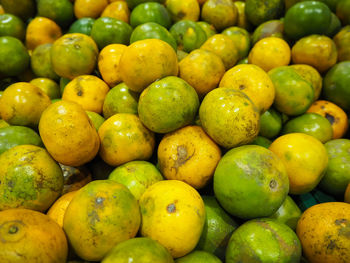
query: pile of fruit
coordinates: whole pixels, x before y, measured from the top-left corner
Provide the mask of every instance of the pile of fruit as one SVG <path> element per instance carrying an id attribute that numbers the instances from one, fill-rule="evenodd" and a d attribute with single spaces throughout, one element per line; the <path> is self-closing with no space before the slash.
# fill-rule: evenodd
<path id="1" fill-rule="evenodd" d="M 250 263 L 254 262 L 275 263 L 350 263 L 350 141 L 349 137 L 350 89 L 350 0 L 301 1 L 297 0 L 67 0 L 0 0 L 0 262 L 16 262 L 189 263 Z"/>

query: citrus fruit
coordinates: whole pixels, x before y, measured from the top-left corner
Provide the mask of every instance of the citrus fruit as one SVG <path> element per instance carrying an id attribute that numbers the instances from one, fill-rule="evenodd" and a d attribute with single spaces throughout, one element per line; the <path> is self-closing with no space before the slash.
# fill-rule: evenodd
<path id="1" fill-rule="evenodd" d="M 217 257 L 211 253 L 205 251 L 195 250 L 188 254 L 183 257 L 179 258 L 174 261 L 177 263 L 194 263 L 198 262 L 215 263 L 222 263 L 222 261 Z"/>
<path id="2" fill-rule="evenodd" d="M 265 148 L 267 148 L 271 145 L 272 141 L 269 139 L 265 137 L 261 136 L 258 136 L 249 144 L 253 145 L 257 145 L 261 146 Z"/>
<path id="3" fill-rule="evenodd" d="M 189 185 L 183 182 L 176 180 L 164 180 L 158 182 L 147 188 L 139 201 L 142 220 L 140 231 L 141 235 L 157 241 L 167 249 L 174 258 L 182 257 L 192 251 L 195 247 L 200 237 L 205 220 L 205 210 L 203 201 L 197 191 Z"/>
<path id="4" fill-rule="evenodd" d="M 62 172 L 58 164 L 52 158 L 46 150 L 40 147 L 33 145 L 19 145 L 9 149 L 0 155 L 0 178 L 1 182 L 0 189 L 1 194 L 0 205 L 0 210 L 12 208 L 26 208 L 43 212 L 48 209 L 51 205 L 59 196 L 63 188 L 63 177 Z"/>
<path id="5" fill-rule="evenodd" d="M 309 135 L 301 133 L 291 133 L 279 137 L 270 145 L 269 149 L 281 159 L 287 171 L 289 179 L 289 193 L 294 194 L 303 194 L 308 192 L 315 188 L 324 175 L 328 164 L 328 157 L 326 149 L 322 143 L 317 139 Z"/>
<path id="6" fill-rule="evenodd" d="M 166 1 L 164 0 L 125 0 L 125 1 L 128 5 L 130 9 L 134 9 L 137 6 L 143 3 L 148 2 L 157 2 L 162 4 Z"/>
<path id="7" fill-rule="evenodd" d="M 199 97 L 203 97 L 210 91 L 217 87 L 221 79 L 225 72 L 225 67 L 220 57 L 214 53 L 209 51 L 200 49 L 196 49 L 179 62 L 179 77 L 188 82 L 196 91 Z"/>
<path id="8" fill-rule="evenodd" d="M 336 14 L 344 25 L 350 25 L 350 21 L 349 17 L 350 13 L 350 1 L 348 0 L 343 0 L 341 1 L 337 1 L 336 8 Z"/>
<path id="9" fill-rule="evenodd" d="M 324 79 L 323 86 L 324 86 L 323 91 L 323 95 L 325 99 L 330 101 L 334 103 L 346 111 L 350 111 L 350 93 L 347 88 L 350 82 L 350 61 L 344 61 L 337 64 L 330 69 L 327 73 Z"/>
<path id="10" fill-rule="evenodd" d="M 250 51 L 248 58 L 248 62 L 251 64 L 254 64 L 260 67 L 267 72 L 276 67 L 285 66 L 289 65 L 291 58 L 291 52 L 290 48 L 288 44 L 285 40 L 277 37 L 267 37 L 258 41 L 253 47 Z"/>
<path id="11" fill-rule="evenodd" d="M 239 59 L 245 58 L 248 54 L 250 49 L 250 35 L 248 31 L 242 28 L 238 27 L 229 27 L 222 31 L 222 34 L 229 36 L 235 43 L 236 46 L 238 50 Z"/>
<path id="12" fill-rule="evenodd" d="M 249 22 L 245 11 L 246 7 L 246 2 L 244 1 L 234 1 L 234 5 L 236 6 L 237 10 L 237 21 L 236 26 L 243 28 L 249 31 L 251 31 L 252 27 L 251 23 Z"/>
<path id="13" fill-rule="evenodd" d="M 75 166 L 79 166 L 90 161 L 94 158 L 98 151 L 100 143 L 96 130 L 93 126 L 87 115 L 81 106 L 75 102 L 65 101 L 63 100 L 52 104 L 42 114 L 39 125 L 39 133 L 46 148 L 56 161 L 66 165 Z"/>
<path id="14" fill-rule="evenodd" d="M 346 189 L 344 196 L 344 202 L 349 203 L 350 205 L 350 181 Z"/>
<path id="15" fill-rule="evenodd" d="M 350 43 L 350 25 L 343 27 L 333 38 L 334 41 L 336 45 L 338 54 L 338 62 L 350 60 L 350 47 L 349 49 Z"/>
<path id="16" fill-rule="evenodd" d="M 33 130 L 27 127 L 21 126 L 16 126 L 10 125 L 12 126 L 8 126 L 2 127 L 0 129 L 0 154 L 13 147 L 19 145 L 32 145 L 41 146 L 43 145 L 40 136 Z"/>
<path id="17" fill-rule="evenodd" d="M 127 46 L 122 44 L 111 44 L 103 48 L 99 54 L 98 59 L 98 68 L 103 80 L 111 87 L 113 87 L 118 84 L 122 81 L 121 78 L 119 71 L 119 66 L 120 58 L 122 54 L 125 50 Z"/>
<path id="18" fill-rule="evenodd" d="M 196 189 L 203 188 L 213 176 L 216 167 L 221 157 L 221 153 L 220 149 L 204 131 L 200 126 L 187 126 L 171 133 L 167 133 L 162 139 L 158 146 L 158 159 L 160 171 L 161 171 L 165 178 L 184 181 Z"/>
<path id="19" fill-rule="evenodd" d="M 77 191 L 72 191 L 63 195 L 55 201 L 47 212 L 46 214 L 53 220 L 61 227 L 63 227 L 63 221 L 65 212 L 69 204 L 75 195 L 76 195 Z"/>
<path id="20" fill-rule="evenodd" d="M 322 78 L 319 72 L 313 67 L 309 65 L 305 64 L 294 64 L 289 66 L 294 69 L 301 77 L 311 83 L 314 91 L 314 101 L 318 99 L 320 96 L 322 88 Z"/>
<path id="21" fill-rule="evenodd" d="M 283 38 L 283 28 L 284 30 L 283 22 L 280 20 L 269 20 L 259 25 L 254 31 L 252 35 L 252 44 L 254 45 L 260 40 L 267 37 L 274 37 Z"/>
<path id="22" fill-rule="evenodd" d="M 1 98 L 0 110 L 0 114 L 1 118 L 7 122 L 12 125 L 19 125 L 24 126 L 37 127 L 43 111 L 51 104 L 50 98 L 38 87 L 26 82 L 17 82 L 7 87 L 3 94 Z"/>
<path id="23" fill-rule="evenodd" d="M 106 96 L 103 105 L 103 115 L 106 119 L 117 113 L 127 113 L 138 114 L 138 94 L 130 90 L 124 83 L 120 83 L 109 91 Z"/>
<path id="24" fill-rule="evenodd" d="M 274 214 L 270 216 L 270 218 L 275 219 L 280 222 L 285 224 L 295 231 L 297 224 L 297 223 L 302 213 L 299 207 L 298 206 L 288 194 L 286 198 L 280 207 Z"/>
<path id="25" fill-rule="evenodd" d="M 221 88 L 217 89 L 214 89 L 205 96 L 200 106 L 199 111 L 200 120 L 203 128 L 208 135 L 218 144 L 226 148 L 230 148 L 249 143 L 257 136 L 259 129 L 259 111 L 251 100 L 241 91 L 231 88 Z"/>
<path id="26" fill-rule="evenodd" d="M 149 22 L 153 22 L 158 24 L 166 28 L 170 28 L 171 24 L 171 20 L 170 15 L 168 11 L 165 7 L 165 6 L 157 2 L 148 2 L 137 5 L 134 9 L 133 9 L 130 15 L 130 25 L 135 28 L 136 26 Z"/>
<path id="27" fill-rule="evenodd" d="M 250 65 L 238 65 L 232 68 L 225 72 L 220 82 L 219 87 L 233 88 L 234 89 L 239 90 L 246 94 L 252 101 L 261 113 L 262 113 L 269 109 L 273 102 L 275 97 L 275 89 L 273 84 L 270 78 L 266 72 L 258 66 L 249 64 Z"/>
<path id="28" fill-rule="evenodd" d="M 166 2 L 165 0 L 165 5 L 170 14 L 171 18 L 173 22 L 176 22 L 180 20 L 189 20 L 196 21 L 199 19 L 200 13 L 200 7 L 197 1 L 198 0 L 188 0 L 184 1 L 180 0 L 167 0 Z"/>
<path id="29" fill-rule="evenodd" d="M 324 34 L 327 30 L 331 22 L 331 11 L 328 6 L 320 1 L 303 1 L 294 5 L 286 12 L 284 22 L 284 31 L 287 37 L 296 40 L 309 35 L 316 34 Z"/>
<path id="30" fill-rule="evenodd" d="M 211 36 L 216 34 L 217 32 L 214 26 L 204 21 L 199 21 L 197 22 L 196 22 L 202 29 L 206 34 L 207 38 L 211 37 Z"/>
<path id="31" fill-rule="evenodd" d="M 338 17 L 333 13 L 331 13 L 331 22 L 329 27 L 325 33 L 328 37 L 332 37 L 338 33 L 341 28 L 341 23 Z"/>
<path id="32" fill-rule="evenodd" d="M 95 18 L 99 17 L 108 4 L 108 0 L 96 0 L 92 1 L 88 0 L 75 0 L 74 3 L 74 15 L 79 19 L 85 17 Z"/>
<path id="33" fill-rule="evenodd" d="M 167 263 L 173 263 L 174 261 L 172 257 L 168 251 L 161 245 L 158 242 L 146 237 L 137 237 L 122 242 L 116 245 L 103 259 L 100 263 L 121 263 L 125 262 L 144 263 L 148 262 Z"/>
<path id="34" fill-rule="evenodd" d="M 85 111 L 92 123 L 96 130 L 98 131 L 99 128 L 105 120 L 105 118 L 104 118 L 99 114 L 95 112 L 91 111 Z"/>
<path id="35" fill-rule="evenodd" d="M 126 2 L 124 1 L 115 1 L 108 4 L 108 5 L 103 11 L 101 15 L 101 17 L 110 17 L 118 19 L 127 23 L 129 23 L 130 11 Z"/>
<path id="36" fill-rule="evenodd" d="M 272 0 L 268 1 L 250 0 L 246 0 L 245 11 L 245 13 L 249 22 L 253 24 L 255 26 L 257 26 L 269 20 L 276 19 L 283 15 L 283 4 L 284 4 L 282 0 Z"/>
<path id="37" fill-rule="evenodd" d="M 16 38 L 9 36 L 0 37 L 0 75 L 5 76 L 16 76 L 24 72 L 27 68 L 30 62 L 30 57 L 26 49 L 21 41 Z"/>
<path id="38" fill-rule="evenodd" d="M 10 14 L 1 14 L 0 17 L 0 36 L 11 36 L 17 38 L 21 40 L 24 40 L 25 34 L 25 29 L 26 31 L 25 25 L 22 20 L 18 17 L 14 15 Z"/>
<path id="39" fill-rule="evenodd" d="M 241 262 L 260 262 L 264 263 L 273 262 L 277 262 L 296 263 L 300 262 L 301 254 L 302 251 L 300 242 L 294 231 L 284 224 L 272 219 L 264 218 L 266 219 L 256 219 L 248 221 L 241 225 L 232 235 L 229 242 L 226 253 L 226 262 L 228 263 Z"/>
<path id="40" fill-rule="evenodd" d="M 49 78 L 34 78 L 36 79 L 32 79 L 29 83 L 34 85 L 41 89 L 51 100 L 54 99 L 60 98 L 60 90 L 58 85 L 56 82 Z"/>
<path id="41" fill-rule="evenodd" d="M 62 37 L 55 41 L 51 49 L 51 60 L 54 71 L 61 77 L 72 79 L 80 75 L 89 74 L 94 70 L 97 60 L 98 53 L 98 49 L 96 44 L 92 38 L 84 34 L 78 33 L 64 34 Z"/>
<path id="42" fill-rule="evenodd" d="M 273 108 L 269 108 L 269 109 L 262 114 L 261 113 L 260 120 L 260 126 L 259 135 L 271 139 L 277 136 L 280 132 L 282 128 L 282 118 L 280 113 Z"/>
<path id="43" fill-rule="evenodd" d="M 312 136 L 324 143 L 332 139 L 333 135 L 333 130 L 331 125 L 328 119 L 316 113 L 306 113 L 295 118 L 290 120 L 284 125 L 282 130 L 282 134 L 295 133 L 304 133 Z"/>
<path id="44" fill-rule="evenodd" d="M 101 126 L 98 132 L 101 143 L 99 155 L 108 164 L 112 166 L 117 166 L 130 161 L 137 160 L 148 160 L 152 155 L 155 143 L 154 134 L 144 126 L 137 115 L 126 113 L 117 113 L 105 121 Z"/>
<path id="45" fill-rule="evenodd" d="M 129 44 L 129 40 L 132 32 L 132 27 L 124 21 L 115 18 L 109 17 L 99 17 L 94 23 L 91 30 L 91 36 L 98 46 L 100 50 L 106 46 L 110 44 L 122 44 L 126 45 Z"/>
<path id="46" fill-rule="evenodd" d="M 314 90 L 312 85 L 298 74 L 297 71 L 290 67 L 285 66 L 275 68 L 268 72 L 268 74 L 272 81 L 274 85 L 275 89 L 275 94 L 274 107 L 279 111 L 288 115 L 293 116 L 300 115 L 306 112 L 306 111 L 312 103 L 314 98 Z"/>
<path id="47" fill-rule="evenodd" d="M 85 34 L 90 36 L 92 27 L 95 21 L 95 19 L 89 17 L 86 17 L 78 19 L 71 24 L 67 33 L 80 33 Z"/>
<path id="48" fill-rule="evenodd" d="M 74 16 L 73 5 L 70 0 L 38 0 L 37 3 L 37 12 L 38 10 L 37 16 L 47 17 L 47 18 L 51 19 L 57 23 L 59 25 L 64 28 L 68 27 L 73 21 L 74 20 Z"/>
<path id="49" fill-rule="evenodd" d="M 150 85 L 141 93 L 138 105 L 138 112 L 140 119 L 145 126 L 152 131 L 159 133 L 167 133 L 190 124 L 193 121 L 199 106 L 199 101 L 198 96 L 194 88 L 193 88 L 185 81 L 180 78 L 172 76 L 169 76 L 154 82 Z"/>
<path id="50" fill-rule="evenodd" d="M 51 60 L 51 53 L 52 43 L 46 43 L 48 44 L 43 44 L 36 47 L 33 51 L 31 57 L 31 68 L 34 74 L 38 77 L 49 78 L 53 80 L 57 80 L 60 78 L 59 77 L 55 72 L 52 65 Z"/>
<path id="51" fill-rule="evenodd" d="M 296 231 L 301 242 L 304 254 L 310 263 L 325 263 L 348 262 L 350 259 L 349 247 L 350 245 L 348 236 L 350 225 L 350 204 L 339 202 L 329 202 L 315 205 L 306 210 L 302 215 L 298 223 Z"/>
<path id="52" fill-rule="evenodd" d="M 329 158 L 329 162 L 325 174 L 320 183 L 320 188 L 326 192 L 334 196 L 342 197 L 350 181 L 350 175 L 349 171 L 350 161 L 350 140 L 346 139 L 337 139 L 329 141 L 325 145 Z"/>
<path id="53" fill-rule="evenodd" d="M 239 58 L 238 48 L 236 47 L 235 43 L 229 36 L 222 34 L 215 34 L 207 39 L 200 48 L 201 49 L 207 50 L 212 52 L 219 56 L 222 60 L 224 64 L 226 70 L 227 70 L 234 66 L 238 60 Z"/>
<path id="54" fill-rule="evenodd" d="M 186 52 L 190 52 L 193 50 L 200 48 L 201 46 L 207 39 L 206 35 L 204 31 L 196 22 L 188 20 L 181 20 L 172 25 L 170 29 L 170 32 L 176 41 L 177 45 L 178 45 L 178 49 L 182 50 Z"/>
<path id="55" fill-rule="evenodd" d="M 225 211 L 219 204 L 214 196 L 202 196 L 205 205 L 206 217 L 204 225 L 201 236 L 197 244 L 196 249 L 206 251 L 212 253 L 218 257 L 223 260 L 225 256 L 225 252 L 227 244 L 232 233 L 238 226 L 238 225 Z"/>
<path id="56" fill-rule="evenodd" d="M 333 132 L 333 139 L 337 139 L 343 137 L 345 134 L 348 128 L 349 123 L 347 115 L 342 108 L 339 107 L 335 104 L 329 101 L 322 100 L 318 100 L 313 103 L 307 111 L 308 112 L 315 113 L 319 114 L 328 119 L 328 120 L 332 126 Z"/>
<path id="57" fill-rule="evenodd" d="M 73 198 L 67 208 L 64 216 L 63 227 L 68 239 L 74 250 L 80 258 L 90 261 L 99 261 L 116 245 L 121 242 L 134 237 L 136 235 L 140 225 L 140 213 L 137 201 L 128 189 L 123 185 L 110 180 L 95 180 L 86 185 L 79 190 Z"/>
<path id="58" fill-rule="evenodd" d="M 336 64 L 337 60 L 337 50 L 334 41 L 330 38 L 326 36 L 316 35 L 310 35 L 305 37 L 304 37 L 297 41 L 292 48 L 292 59 L 294 64 L 306 64 L 311 66 L 318 70 L 321 73 L 325 72 L 334 65 Z"/>
<path id="59" fill-rule="evenodd" d="M 131 91 L 140 92 L 153 82 L 163 77 L 171 75 L 177 76 L 178 72 L 178 66 L 176 53 L 172 47 L 167 43 L 158 39 L 146 39 L 130 44 L 123 53 L 120 59 L 119 66 L 120 70 L 119 71 L 122 79 Z"/>
<path id="60" fill-rule="evenodd" d="M 1 4 L 3 8 L 6 13 L 10 13 L 19 17 L 24 20 L 26 20 L 30 18 L 35 16 L 36 10 L 36 2 L 33 0 L 21 0 L 14 2 L 16 1 L 10 0 L 1 0 Z"/>
<path id="61" fill-rule="evenodd" d="M 147 22 L 136 27 L 133 31 L 130 37 L 130 43 L 133 43 L 140 40 L 147 39 L 159 39 L 166 42 L 170 45 L 176 50 L 177 48 L 177 44 L 172 34 L 170 34 L 168 30 L 164 27 L 156 23 L 152 22 Z"/>
<path id="62" fill-rule="evenodd" d="M 0 261 L 17 263 L 25 261 L 32 262 L 38 261 L 41 262 L 46 262 L 65 263 L 67 259 L 68 249 L 67 239 L 61 227 L 48 216 L 39 212 L 27 209 L 9 209 L 0 212 L 0 219 L 2 243 L 0 254 Z"/>
<path id="63" fill-rule="evenodd" d="M 276 212 L 282 204 L 288 193 L 289 187 L 287 172 L 282 161 L 271 151 L 263 147 L 255 145 L 247 145 L 230 149 L 221 159 L 218 164 L 214 174 L 214 189 L 215 195 L 222 207 L 231 214 L 238 217 L 246 219 L 269 216 Z"/>
<path id="64" fill-rule="evenodd" d="M 52 43 L 63 35 L 60 27 L 52 20 L 48 18 L 44 17 L 35 17 L 34 19 L 30 21 L 26 29 L 26 35 L 25 39 L 26 47 L 30 50 L 34 50 L 37 46 L 48 43 Z"/>
<path id="65" fill-rule="evenodd" d="M 221 31 L 224 29 L 235 25 L 237 21 L 238 13 L 236 5 L 230 0 L 206 0 L 201 9 L 201 20 L 205 21 L 214 26 L 216 30 Z"/>
<path id="66" fill-rule="evenodd" d="M 163 180 L 163 176 L 159 171 L 152 163 L 144 161 L 132 161 L 121 165 L 116 168 L 109 174 L 108 179 L 115 181 L 124 185 L 127 187 L 138 201 L 142 195 L 148 187 L 157 182 Z"/>
<path id="67" fill-rule="evenodd" d="M 103 81 L 97 77 L 92 75 L 80 75 L 69 82 L 66 86 L 62 95 L 62 100 L 70 101 L 75 102 L 80 105 L 81 105 L 84 110 L 92 111 L 98 113 L 102 113 L 102 109 L 105 97 L 109 90 L 108 85 Z"/>

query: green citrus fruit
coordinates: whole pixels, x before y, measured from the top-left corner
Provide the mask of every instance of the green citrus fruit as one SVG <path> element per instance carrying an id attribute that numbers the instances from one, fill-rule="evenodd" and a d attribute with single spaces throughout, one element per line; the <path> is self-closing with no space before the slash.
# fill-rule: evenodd
<path id="1" fill-rule="evenodd" d="M 17 76 L 24 72 L 28 68 L 30 61 L 30 57 L 27 50 L 23 44 L 19 39 L 9 36 L 0 37 L 0 76 Z"/>
<path id="2" fill-rule="evenodd" d="M 246 145 L 231 149 L 220 160 L 214 174 L 214 189 L 215 195 L 222 207 L 232 215 L 242 218 L 247 219 L 270 216 L 277 211 L 284 201 L 289 191 L 289 182 L 287 172 L 282 161 L 271 151 L 263 147 L 255 145 Z"/>
<path id="3" fill-rule="evenodd" d="M 283 0 L 272 0 L 268 1 L 252 0 L 246 0 L 245 11 L 245 13 L 249 22 L 256 26 L 257 26 L 269 20 L 276 19 L 282 16 L 283 12 L 284 3 Z"/>
<path id="4" fill-rule="evenodd" d="M 92 27 L 95 21 L 95 19 L 89 17 L 86 17 L 78 19 L 71 24 L 69 29 L 68 32 L 69 33 L 80 33 L 85 34 L 90 36 L 91 34 Z"/>
<path id="5" fill-rule="evenodd" d="M 195 250 L 185 256 L 182 257 L 175 260 L 175 263 L 201 263 L 205 262 L 206 263 L 222 263 L 222 261 L 217 257 L 211 253 L 205 251 Z"/>
<path id="6" fill-rule="evenodd" d="M 233 234 L 228 245 L 226 255 L 226 263 L 247 262 L 254 262 L 269 263 L 274 262 L 299 263 L 301 256 L 301 244 L 297 236 L 293 230 L 284 224 L 272 219 L 265 218 L 267 219 L 257 219 L 248 221 L 239 227 Z"/>
<path id="7" fill-rule="evenodd" d="M 32 53 L 31 60 L 31 68 L 34 73 L 37 77 L 49 78 L 55 80 L 59 80 L 59 76 L 54 72 L 51 60 L 51 53 L 52 43 L 46 43 L 48 44 L 43 44 L 36 47 Z"/>
<path id="8" fill-rule="evenodd" d="M 161 4 L 157 2 L 148 2 L 140 4 L 133 9 L 130 15 L 130 25 L 135 28 L 136 26 L 149 22 L 153 22 L 158 24 L 166 28 L 170 28 L 171 24 L 171 20 L 170 15 L 167 9 Z"/>
<path id="9" fill-rule="evenodd" d="M 37 16 L 46 17 L 54 21 L 60 26 L 64 28 L 68 27 L 73 21 L 74 19 L 74 15 L 73 4 L 68 0 L 37 0 L 37 12 L 38 10 Z"/>
<path id="10" fill-rule="evenodd" d="M 280 133 L 282 126 L 282 117 L 280 113 L 274 109 L 270 108 L 260 116 L 260 128 L 259 135 L 270 139 L 275 137 Z"/>
<path id="11" fill-rule="evenodd" d="M 315 34 L 325 34 L 330 25 L 331 21 L 331 12 L 327 5 L 321 2 L 317 1 L 307 1 L 298 3 L 291 7 L 286 13 L 284 21 L 284 31 L 287 37 L 296 40 L 308 35 Z"/>
<path id="12" fill-rule="evenodd" d="M 18 17 L 14 15 L 5 13 L 0 15 L 0 36 L 11 36 L 17 38 L 21 40 L 24 40 L 26 27 L 22 20 Z"/>

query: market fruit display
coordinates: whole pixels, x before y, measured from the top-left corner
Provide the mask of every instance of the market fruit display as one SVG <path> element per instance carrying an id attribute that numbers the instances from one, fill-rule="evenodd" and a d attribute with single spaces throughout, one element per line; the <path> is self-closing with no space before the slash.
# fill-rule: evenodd
<path id="1" fill-rule="evenodd" d="M 295 263 L 350 263 L 349 205 L 350 201 L 350 0 L 241 0 L 0 0 L 0 262 L 135 263 L 221 263 Z"/>

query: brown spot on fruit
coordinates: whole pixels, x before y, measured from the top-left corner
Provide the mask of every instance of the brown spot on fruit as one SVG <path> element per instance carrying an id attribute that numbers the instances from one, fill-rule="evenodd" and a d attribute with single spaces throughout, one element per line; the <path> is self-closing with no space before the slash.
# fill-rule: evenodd
<path id="1" fill-rule="evenodd" d="M 241 84 L 240 86 L 239 84 L 239 90 L 242 90 L 246 88 L 245 85 Z"/>
<path id="2" fill-rule="evenodd" d="M 178 168 L 184 164 L 194 156 L 194 152 L 189 156 L 188 157 L 188 152 L 186 146 L 184 145 L 179 145 L 177 148 L 177 159 L 175 160 L 173 168 L 175 168 L 177 174 Z"/>
<path id="3" fill-rule="evenodd" d="M 174 203 L 172 203 L 168 205 L 166 209 L 167 209 L 168 213 L 172 213 L 176 212 L 176 207 Z"/>
<path id="4" fill-rule="evenodd" d="M 277 186 L 277 182 L 273 179 L 272 179 L 269 184 L 270 188 L 273 189 Z"/>
<path id="5" fill-rule="evenodd" d="M 332 125 L 335 121 L 335 117 L 334 116 L 327 113 L 326 114 L 325 116 Z"/>

